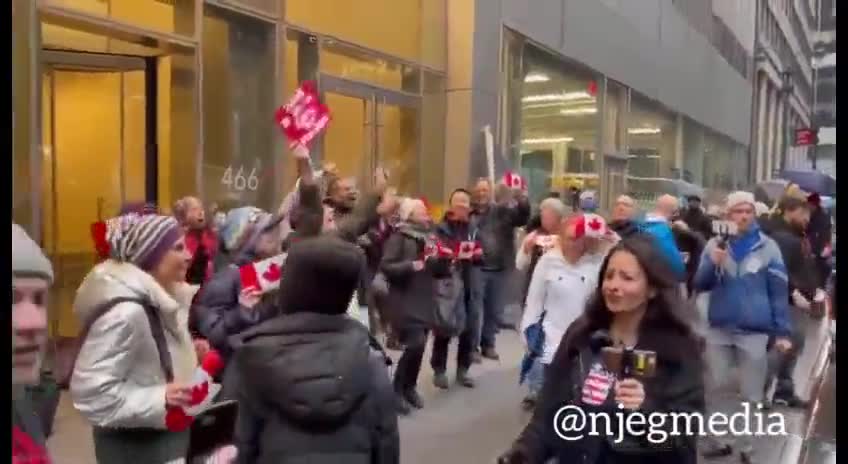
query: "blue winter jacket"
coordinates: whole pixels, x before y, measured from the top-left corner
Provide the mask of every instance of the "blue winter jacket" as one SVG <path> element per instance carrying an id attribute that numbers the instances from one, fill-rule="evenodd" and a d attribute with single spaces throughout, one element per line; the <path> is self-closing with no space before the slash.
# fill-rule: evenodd
<path id="1" fill-rule="evenodd" d="M 713 238 L 706 245 L 693 280 L 693 285 L 696 291 L 710 291 L 708 314 L 709 322 L 711 327 L 751 333 L 764 333 L 777 336 L 789 336 L 791 332 L 791 325 L 788 315 L 788 282 L 787 273 L 778 245 L 762 232 L 758 232 L 759 238 L 739 263 L 733 255 L 732 247 L 728 247 L 728 258 L 721 268 L 716 267 L 709 255 L 718 244 L 718 238 Z"/>
<path id="2" fill-rule="evenodd" d="M 672 230 L 668 222 L 664 219 L 652 218 L 649 216 L 639 223 L 639 230 L 652 236 L 659 250 L 664 257 L 679 280 L 686 280 L 686 266 L 679 250 Z"/>

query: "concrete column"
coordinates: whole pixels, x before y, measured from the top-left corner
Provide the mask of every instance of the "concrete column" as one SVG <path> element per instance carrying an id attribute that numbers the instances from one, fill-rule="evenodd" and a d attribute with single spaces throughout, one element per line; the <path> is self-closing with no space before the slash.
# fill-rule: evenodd
<path id="1" fill-rule="evenodd" d="M 768 131 L 768 137 L 766 147 L 766 153 L 764 179 L 768 180 L 772 178 L 773 164 L 775 153 L 777 132 L 776 128 L 777 118 L 777 92 L 775 87 L 769 84 L 768 96 L 769 94 L 768 115 L 767 123 Z"/>
<path id="2" fill-rule="evenodd" d="M 757 81 L 757 97 L 758 107 L 755 114 L 757 125 L 757 137 L 755 143 L 754 181 L 758 182 L 764 179 L 763 169 L 765 154 L 765 144 L 767 132 L 767 80 L 761 73 Z"/>
<path id="3" fill-rule="evenodd" d="M 684 136 L 683 131 L 684 123 L 682 115 L 678 114 L 676 117 L 675 126 L 675 162 L 674 167 L 681 172 L 681 177 L 684 167 Z"/>
<path id="4" fill-rule="evenodd" d="M 470 173 L 472 108 L 472 77 L 475 0 L 453 0 L 448 2 L 447 21 L 447 41 L 449 45 L 447 55 L 447 77 L 446 102 L 444 191 L 446 196 L 453 187 L 467 185 Z M 492 127 L 493 134 L 497 129 Z"/>
<path id="5" fill-rule="evenodd" d="M 775 147 L 776 147 L 773 157 L 773 170 L 782 168 L 781 163 L 784 151 L 785 135 L 785 120 L 786 106 L 788 103 L 787 96 L 778 90 L 777 93 L 777 114 Z"/>

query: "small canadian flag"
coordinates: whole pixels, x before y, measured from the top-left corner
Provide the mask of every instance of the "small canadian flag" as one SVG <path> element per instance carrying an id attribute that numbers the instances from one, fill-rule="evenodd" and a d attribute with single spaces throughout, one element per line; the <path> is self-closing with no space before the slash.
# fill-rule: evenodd
<path id="1" fill-rule="evenodd" d="M 526 184 L 523 178 L 519 175 L 511 171 L 507 171 L 504 175 L 503 180 L 504 184 L 511 188 L 516 189 L 526 189 Z"/>
<path id="2" fill-rule="evenodd" d="M 242 287 L 243 289 L 250 288 L 258 289 L 262 294 L 279 288 L 284 263 L 287 255 L 285 253 L 267 259 L 241 266 L 239 269 Z"/>
<path id="3" fill-rule="evenodd" d="M 195 417 L 208 409 L 221 389 L 221 385 L 214 383 L 213 379 L 224 367 L 223 359 L 217 351 L 211 349 L 204 357 L 200 366 L 196 371 L 192 382 L 190 406 L 185 408 L 181 407 L 168 407 L 165 420 L 167 429 L 171 431 L 182 431 L 191 426 Z"/>
<path id="4" fill-rule="evenodd" d="M 482 255 L 483 251 L 480 243 L 475 241 L 464 241 L 459 244 L 457 253 L 457 258 L 461 260 L 465 260 L 472 259 L 476 256 Z"/>

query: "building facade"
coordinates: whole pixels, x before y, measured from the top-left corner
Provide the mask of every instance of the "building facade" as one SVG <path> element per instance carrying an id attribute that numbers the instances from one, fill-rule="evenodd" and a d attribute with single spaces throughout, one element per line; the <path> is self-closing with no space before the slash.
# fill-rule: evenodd
<path id="1" fill-rule="evenodd" d="M 453 184 L 488 172 L 485 129 L 493 133 L 495 170 L 520 169 L 528 179 L 531 195 L 537 198 L 552 190 L 561 192 L 573 187 L 599 190 L 606 208 L 617 194 L 626 192 L 647 202 L 664 192 L 683 194 L 702 190 L 717 197 L 722 193 L 750 182 L 748 151 L 751 133 L 754 10 L 749 2 L 688 0 L 646 0 L 637 2 L 616 0 L 537 0 L 531 10 L 520 0 L 478 0 L 474 2 L 449 2 L 448 33 L 452 48 L 448 58 L 448 161 L 471 155 L 467 168 L 445 173 L 455 177 Z"/>
<path id="2" fill-rule="evenodd" d="M 777 176 L 782 168 L 807 168 L 811 147 L 794 146 L 794 134 L 796 129 L 812 127 L 814 89 L 813 46 L 817 36 L 818 0 L 757 0 L 756 48 L 755 59 L 754 148 L 753 171 L 755 181 L 766 180 Z"/>
<path id="3" fill-rule="evenodd" d="M 153 201 L 167 211 L 177 198 L 194 194 L 223 209 L 250 203 L 274 211 L 294 181 L 294 163 L 273 121 L 274 110 L 305 80 L 315 80 L 334 118 L 326 134 L 313 149 L 316 163 L 333 162 L 342 174 L 356 176 L 367 186 L 375 166 L 387 167 L 392 181 L 404 193 L 440 196 L 443 189 L 445 102 L 447 55 L 447 0 L 13 0 L 13 220 L 23 225 L 41 243 L 55 265 L 58 277 L 52 333 L 60 337 L 74 337 L 79 328 L 70 308 L 74 292 L 94 261 L 90 224 L 116 214 L 123 203 Z"/>
<path id="4" fill-rule="evenodd" d="M 814 125 L 819 128 L 819 144 L 811 151 L 809 159 L 803 161 L 811 167 L 836 177 L 836 4 L 836 0 L 819 0 L 819 15 L 817 39 L 814 46 L 814 57 L 813 61 L 815 90 Z"/>

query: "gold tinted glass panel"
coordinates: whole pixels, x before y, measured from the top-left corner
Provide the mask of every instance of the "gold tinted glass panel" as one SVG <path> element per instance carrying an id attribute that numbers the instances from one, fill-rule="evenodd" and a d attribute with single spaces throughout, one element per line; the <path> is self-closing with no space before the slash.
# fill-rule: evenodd
<path id="1" fill-rule="evenodd" d="M 396 56 L 410 60 L 418 61 L 421 56 L 422 4 L 425 0 L 287 0 L 285 16 L 287 21 L 318 32 L 324 33 Z"/>
<path id="2" fill-rule="evenodd" d="M 45 151 L 44 166 L 52 183 L 44 196 L 44 208 L 45 247 L 50 254 L 58 276 L 56 301 L 53 306 L 57 310 L 55 330 L 60 337 L 73 337 L 78 333 L 79 326 L 72 312 L 73 293 L 94 261 L 93 244 L 90 234 L 91 223 L 116 212 L 121 202 L 120 172 L 121 168 L 121 74 L 117 72 L 89 72 L 54 70 L 51 75 L 52 88 L 46 91 L 44 97 L 52 109 L 52 126 L 44 126 L 44 133 L 53 135 L 45 138 Z"/>
<path id="3" fill-rule="evenodd" d="M 56 268 L 57 281 L 54 287 L 51 334 L 61 337 L 75 337 L 80 327 L 71 309 L 75 291 L 94 262 L 94 248 L 90 232 L 91 223 L 116 215 L 123 203 L 143 200 L 145 196 L 145 152 L 146 128 L 145 119 L 146 93 L 143 70 L 126 71 L 52 67 L 48 65 L 42 78 L 42 123 L 43 143 L 42 208 L 44 247 Z"/>
<path id="4" fill-rule="evenodd" d="M 146 113 L 146 99 L 145 72 L 141 70 L 122 72 L 123 102 L 123 150 L 122 164 L 123 186 L 123 202 L 140 202 L 145 200 L 146 186 Z"/>
<path id="5" fill-rule="evenodd" d="M 194 32 L 194 16 L 195 0 L 189 0 L 47 0 L 48 4 L 55 5 L 94 15 L 102 16 L 144 28 L 170 33 L 193 36 Z"/>
<path id="6" fill-rule="evenodd" d="M 417 109 L 384 104 L 379 104 L 377 108 L 378 129 L 377 133 L 378 147 L 378 164 L 388 170 L 392 183 L 402 195 L 418 195 L 418 181 L 419 171 L 417 150 L 419 118 Z"/>
<path id="7" fill-rule="evenodd" d="M 337 167 L 340 175 L 361 177 L 370 170 L 373 127 L 373 112 L 370 101 L 359 98 L 327 92 L 325 96 L 325 104 L 331 109 L 333 118 L 327 129 L 324 139 L 323 152 L 323 163 L 334 163 Z"/>
<path id="8" fill-rule="evenodd" d="M 360 50 L 331 41 L 327 41 L 322 48 L 319 61 L 320 65 L 320 70 L 336 77 L 374 84 L 387 89 L 400 90 L 416 94 L 420 93 L 419 84 L 419 73 L 417 69 L 412 67 L 374 56 Z"/>

